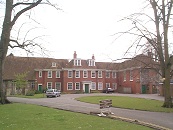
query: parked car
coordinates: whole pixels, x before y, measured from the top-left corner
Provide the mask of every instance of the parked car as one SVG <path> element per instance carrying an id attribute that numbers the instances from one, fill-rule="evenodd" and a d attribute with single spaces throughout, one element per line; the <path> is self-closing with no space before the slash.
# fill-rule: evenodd
<path id="1" fill-rule="evenodd" d="M 114 89 L 110 88 L 106 88 L 105 90 L 104 88 L 102 92 L 105 93 L 113 93 L 114 91 Z"/>
<path id="2" fill-rule="evenodd" d="M 49 97 L 57 97 L 61 96 L 61 92 L 59 90 L 55 89 L 48 89 L 46 92 L 47 99 Z"/>

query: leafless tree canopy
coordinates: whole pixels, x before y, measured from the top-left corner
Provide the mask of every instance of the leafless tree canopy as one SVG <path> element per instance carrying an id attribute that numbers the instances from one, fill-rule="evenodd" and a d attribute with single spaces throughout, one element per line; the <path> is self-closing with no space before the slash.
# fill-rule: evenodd
<path id="1" fill-rule="evenodd" d="M 19 17 L 20 17 L 25 14 L 25 13 L 30 11 L 31 13 L 32 9 L 33 9 L 39 5 L 45 5 L 45 4 L 53 7 L 58 10 L 59 10 L 58 6 L 54 4 L 50 4 L 52 3 L 48 0 L 6 0 L 5 2 L 3 1 L 0 3 L 5 5 L 4 10 L 5 8 L 5 14 L 3 22 L 1 35 L 0 42 L 0 89 L 1 103 L 4 104 L 8 102 L 8 101 L 6 98 L 5 89 L 6 89 L 3 85 L 3 71 L 5 59 L 7 52 L 9 48 L 15 48 L 17 47 L 25 50 L 29 52 L 33 52 L 32 51 L 30 47 L 38 46 L 39 47 L 42 49 L 41 45 L 36 42 L 36 40 L 41 38 L 43 36 L 35 36 L 35 37 L 28 40 L 26 38 L 29 32 L 36 28 L 30 28 L 23 38 L 23 40 L 20 40 L 18 36 L 14 37 L 11 36 L 11 33 L 15 24 L 19 21 Z M 18 33 L 19 34 L 20 32 L 20 28 Z M 27 16 L 30 17 L 30 16 L 31 15 Z"/>
<path id="2" fill-rule="evenodd" d="M 136 36 L 136 38 L 130 47 L 128 48 L 127 53 L 128 53 L 130 49 L 135 48 L 135 52 L 151 53 L 153 60 L 157 61 L 159 63 L 159 67 L 156 68 L 156 65 L 153 69 L 157 70 L 157 72 L 161 72 L 162 78 L 165 79 L 163 83 L 164 83 L 164 87 L 165 101 L 163 106 L 168 107 L 173 107 L 172 103 L 170 91 L 170 80 L 172 73 L 171 66 L 173 66 L 173 56 L 170 56 L 172 52 L 171 53 L 172 45 L 169 40 L 172 37 L 171 30 L 173 26 L 173 12 L 172 10 L 173 0 L 147 0 L 145 1 L 146 5 L 141 11 L 142 12 L 131 14 L 130 16 L 126 17 L 119 21 L 129 21 L 132 23 L 132 27 L 126 31 L 120 32 L 117 33 L 118 37 L 123 36 L 126 34 Z"/>

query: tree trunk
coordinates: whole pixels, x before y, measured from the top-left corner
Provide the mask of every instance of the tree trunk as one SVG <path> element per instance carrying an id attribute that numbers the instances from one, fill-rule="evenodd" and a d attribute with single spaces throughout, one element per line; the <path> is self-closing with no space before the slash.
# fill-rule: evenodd
<path id="1" fill-rule="evenodd" d="M 3 74 L 4 66 L 5 58 L 7 53 L 8 47 L 10 40 L 11 24 L 11 17 L 13 2 L 13 0 L 6 0 L 6 7 L 5 18 L 4 18 L 2 30 L 0 44 L 0 92 L 1 100 L 1 104 L 9 103 L 8 99 L 7 101 L 5 90 L 7 89 L 5 87 L 7 86 L 3 85 Z"/>
<path id="2" fill-rule="evenodd" d="M 170 70 L 169 69 L 166 69 L 165 73 L 166 72 L 165 76 L 165 80 L 163 86 L 164 84 L 164 98 L 165 96 L 164 101 L 163 107 L 169 108 L 173 107 L 171 96 L 170 85 Z"/>

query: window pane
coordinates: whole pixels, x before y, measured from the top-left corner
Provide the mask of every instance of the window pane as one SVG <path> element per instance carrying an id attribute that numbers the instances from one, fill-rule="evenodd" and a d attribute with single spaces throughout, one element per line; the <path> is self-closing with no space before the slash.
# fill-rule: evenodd
<path id="1" fill-rule="evenodd" d="M 56 71 L 56 78 L 60 78 L 60 71 Z"/>
<path id="2" fill-rule="evenodd" d="M 48 71 L 48 78 L 52 78 L 52 71 Z"/>
<path id="3" fill-rule="evenodd" d="M 112 78 L 116 78 L 116 72 L 112 72 Z"/>
<path id="4" fill-rule="evenodd" d="M 92 71 L 91 73 L 91 77 L 94 78 L 95 78 L 95 71 Z"/>
<path id="5" fill-rule="evenodd" d="M 102 71 L 98 71 L 98 77 L 101 78 L 102 78 Z"/>
<path id="6" fill-rule="evenodd" d="M 47 89 L 52 89 L 52 82 L 47 82 Z"/>
<path id="7" fill-rule="evenodd" d="M 76 75 L 75 73 L 76 77 L 76 78 L 80 78 L 80 71 L 76 71 Z"/>
<path id="8" fill-rule="evenodd" d="M 68 71 L 68 78 L 72 78 L 72 71 Z"/>
<path id="9" fill-rule="evenodd" d="M 61 83 L 60 82 L 56 82 L 55 85 L 57 90 L 61 90 Z"/>
<path id="10" fill-rule="evenodd" d="M 110 78 L 110 72 L 106 72 L 106 78 Z"/>
<path id="11" fill-rule="evenodd" d="M 96 90 L 96 83 L 94 82 L 92 82 L 91 90 L 92 88 L 92 90 Z"/>
<path id="12" fill-rule="evenodd" d="M 83 73 L 83 77 L 86 78 L 88 77 L 88 72 L 84 70 Z"/>
<path id="13" fill-rule="evenodd" d="M 80 83 L 75 83 L 75 90 L 80 90 Z"/>
<path id="14" fill-rule="evenodd" d="M 104 83 L 100 82 L 98 84 L 98 90 L 103 90 L 103 84 Z"/>
<path id="15" fill-rule="evenodd" d="M 73 87 L 72 83 L 68 83 L 67 86 L 67 90 L 72 90 L 73 88 Z"/>

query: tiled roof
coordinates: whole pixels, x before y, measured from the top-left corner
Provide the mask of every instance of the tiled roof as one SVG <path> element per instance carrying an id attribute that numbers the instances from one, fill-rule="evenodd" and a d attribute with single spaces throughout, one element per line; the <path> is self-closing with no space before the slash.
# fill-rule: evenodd
<path id="1" fill-rule="evenodd" d="M 81 58 L 81 66 L 74 66 L 74 60 L 71 60 L 70 62 L 66 59 L 59 59 L 47 58 L 29 57 L 16 57 L 12 55 L 7 56 L 5 61 L 4 72 L 4 79 L 6 80 L 10 80 L 15 78 L 15 76 L 13 75 L 21 73 L 28 72 L 27 79 L 30 80 L 34 80 L 35 78 L 35 70 L 44 69 L 60 69 L 65 68 L 69 69 L 73 68 L 78 69 L 96 69 L 113 70 L 118 71 L 122 70 L 127 69 L 138 67 L 150 67 L 154 64 L 152 60 L 148 56 L 144 55 L 141 54 L 131 59 L 125 61 L 121 63 L 105 62 L 97 62 L 96 61 L 95 66 L 88 66 L 88 60 L 82 60 Z M 56 63 L 56 67 L 52 67 L 52 62 Z"/>
<path id="2" fill-rule="evenodd" d="M 121 63 L 118 69 L 121 70 L 126 69 L 139 67 L 144 68 L 148 68 L 153 67 L 154 64 L 158 64 L 158 63 L 153 61 L 152 58 L 146 55 L 140 54 L 142 55 L 137 55 L 136 57 L 132 58 Z"/>
<path id="3" fill-rule="evenodd" d="M 106 62 L 96 62 L 97 69 L 101 69 L 110 70 L 118 70 L 120 63 Z"/>
<path id="4" fill-rule="evenodd" d="M 16 57 L 12 55 L 6 57 L 4 68 L 4 78 L 5 80 L 9 79 L 13 79 L 16 77 L 13 75 L 21 73 L 28 72 L 27 79 L 30 80 L 34 80 L 35 78 L 35 72 L 34 74 L 35 69 L 62 69 L 63 66 L 64 68 L 67 63 L 68 65 L 68 60 L 60 59 L 47 58 L 25 57 Z M 56 67 L 52 67 L 52 64 L 53 62 L 56 63 Z"/>

